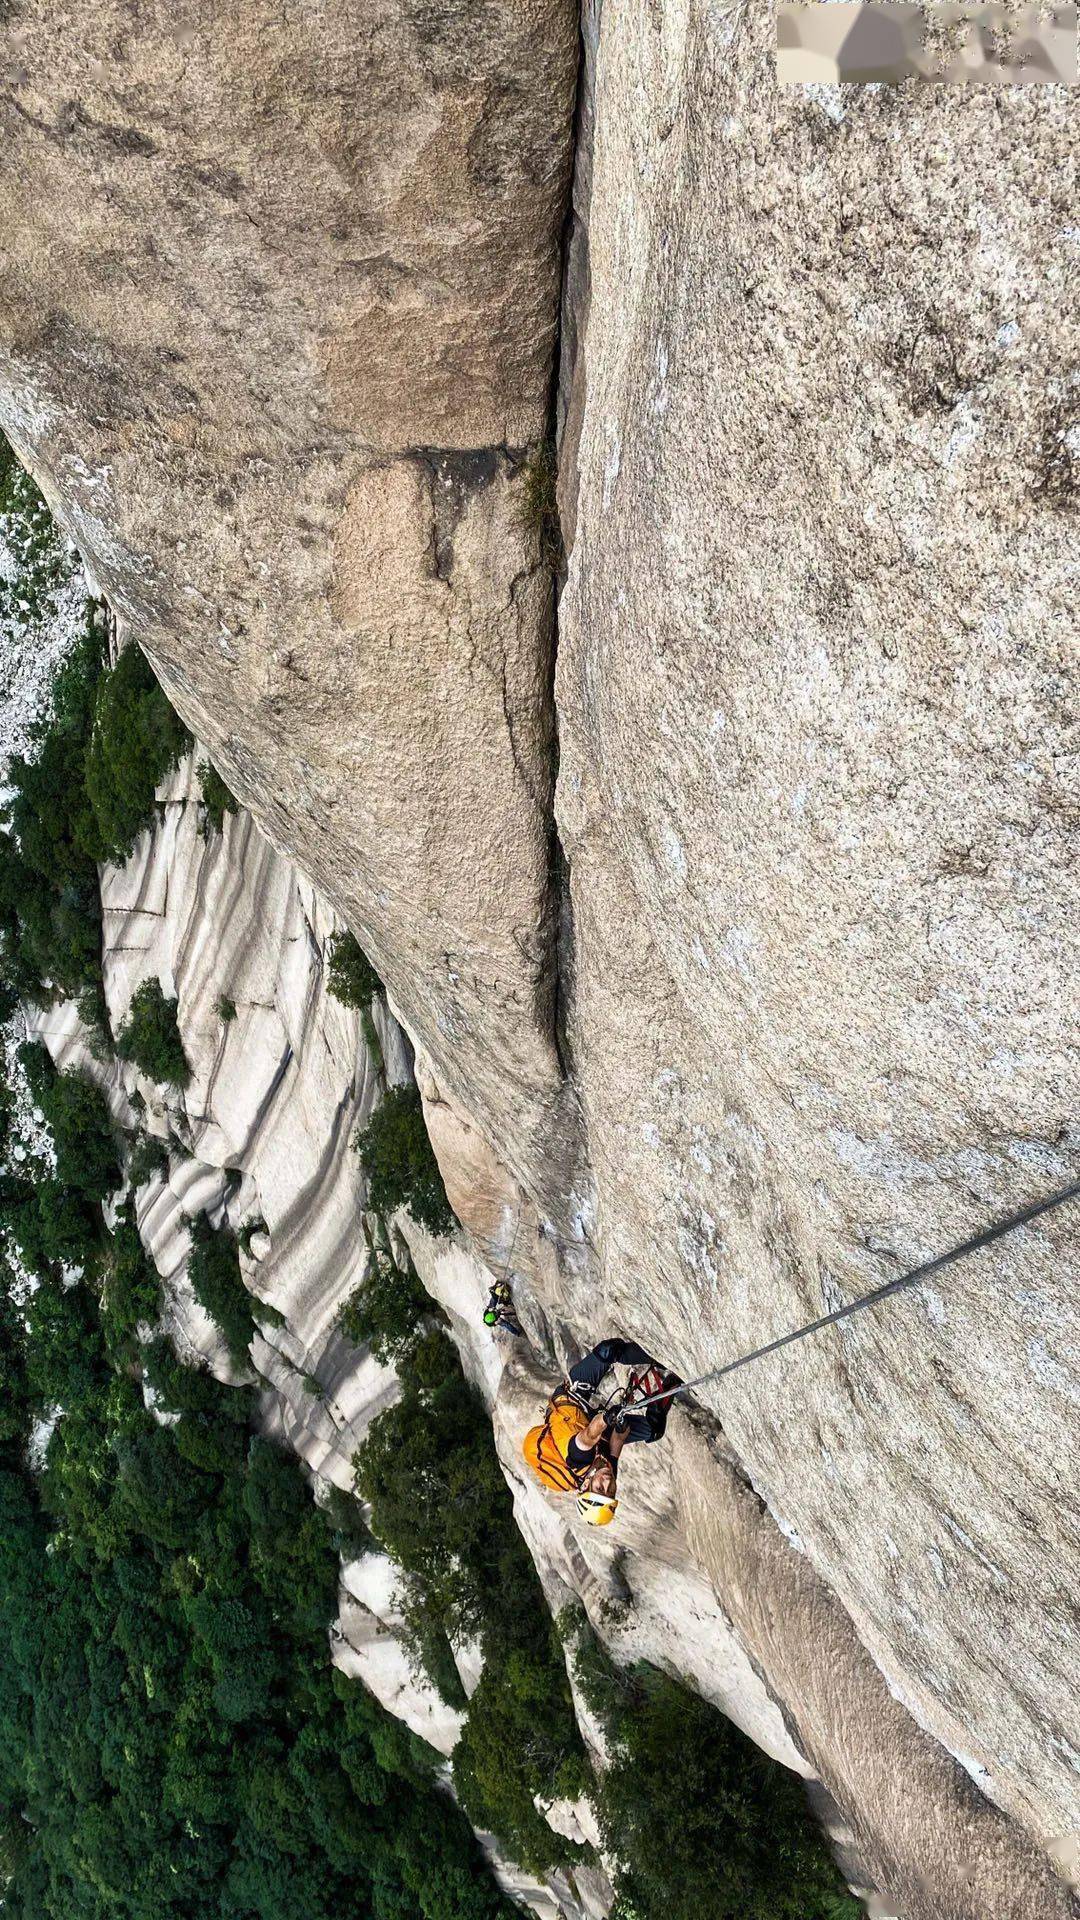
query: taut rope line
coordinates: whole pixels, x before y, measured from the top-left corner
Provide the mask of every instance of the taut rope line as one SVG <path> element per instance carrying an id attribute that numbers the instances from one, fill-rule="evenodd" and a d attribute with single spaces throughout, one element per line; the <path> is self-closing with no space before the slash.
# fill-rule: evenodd
<path id="1" fill-rule="evenodd" d="M 759 1359 L 878 1304 L 890 1296 L 917 1285 L 933 1273 L 989 1245 L 1001 1237 L 1077 1197 L 1080 1187 L 1079 1180 L 984 1229 L 968 1240 L 848 1304 L 694 1379 L 635 1402 L 635 1409 L 687 1392 L 707 1382 L 717 1380 Z"/>

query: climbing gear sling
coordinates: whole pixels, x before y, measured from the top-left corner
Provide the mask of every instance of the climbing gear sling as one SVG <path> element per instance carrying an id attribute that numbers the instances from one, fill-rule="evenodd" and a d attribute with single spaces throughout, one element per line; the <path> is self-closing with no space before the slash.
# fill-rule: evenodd
<path id="1" fill-rule="evenodd" d="M 968 1240 L 848 1304 L 696 1378 L 659 1392 L 636 1404 L 635 1411 L 723 1377 L 755 1361 L 849 1317 L 925 1280 L 929 1275 L 989 1245 L 1006 1234 L 1080 1195 L 1080 1180 L 990 1226 Z"/>

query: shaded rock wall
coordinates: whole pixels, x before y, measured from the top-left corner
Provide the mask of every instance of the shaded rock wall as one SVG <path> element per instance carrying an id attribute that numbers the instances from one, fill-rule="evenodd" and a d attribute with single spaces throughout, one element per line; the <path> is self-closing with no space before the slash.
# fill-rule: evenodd
<path id="1" fill-rule="evenodd" d="M 405 1015 L 454 1083 L 522 1162 L 570 1158 L 553 1043 L 553 924 L 550 899 L 552 583 L 523 514 L 525 463 L 547 428 L 577 48 L 570 0 L 454 0 L 436 12 L 411 0 L 358 1 L 294 19 L 264 0 L 182 22 L 168 6 L 77 5 L 64 12 L 23 0 L 0 30 L 5 242 L 0 265 L 0 415 L 117 610 L 149 651 L 178 707 L 264 823 L 363 934 Z"/>

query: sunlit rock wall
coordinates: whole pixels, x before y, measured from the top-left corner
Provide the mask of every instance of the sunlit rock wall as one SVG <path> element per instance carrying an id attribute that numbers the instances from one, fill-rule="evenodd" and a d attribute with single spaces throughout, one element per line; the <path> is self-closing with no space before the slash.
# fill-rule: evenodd
<path id="1" fill-rule="evenodd" d="M 604 7 L 596 56 L 588 324 L 576 367 L 575 542 L 560 612 L 558 818 L 570 873 L 573 931 L 569 1034 L 596 1186 L 601 1287 L 560 1307 L 579 1337 L 624 1327 L 692 1374 L 835 1307 L 1077 1176 L 1076 731 L 1067 675 L 1076 656 L 1075 505 L 1077 241 L 1067 208 L 1072 100 L 1065 89 L 778 89 L 770 9 Z M 1077 1826 L 1075 1615 L 1080 1536 L 1073 1494 L 1080 1378 L 1076 1273 L 1080 1209 L 1075 1203 L 877 1313 L 701 1392 L 751 1481 L 837 1596 L 897 1697 L 1042 1845 Z M 871 1822 L 887 1807 L 866 1766 L 849 1783 Z M 822 1705 L 796 1681 L 807 1723 Z"/>

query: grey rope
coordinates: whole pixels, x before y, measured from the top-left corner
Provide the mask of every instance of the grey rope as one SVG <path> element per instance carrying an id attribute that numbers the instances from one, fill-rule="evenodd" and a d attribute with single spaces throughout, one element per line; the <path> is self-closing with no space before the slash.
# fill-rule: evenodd
<path id="1" fill-rule="evenodd" d="M 521 1226 L 523 1209 L 519 1207 L 513 1236 L 511 1241 L 509 1253 L 498 1277 L 501 1281 L 505 1281 L 510 1269 Z"/>
<path id="2" fill-rule="evenodd" d="M 989 1245 L 1001 1237 L 1080 1195 L 1080 1180 L 989 1226 L 968 1240 L 848 1304 L 696 1378 L 634 1402 L 634 1411 L 689 1391 L 710 1381 L 715 1381 L 761 1358 L 852 1316 L 920 1283 L 933 1273 Z"/>

